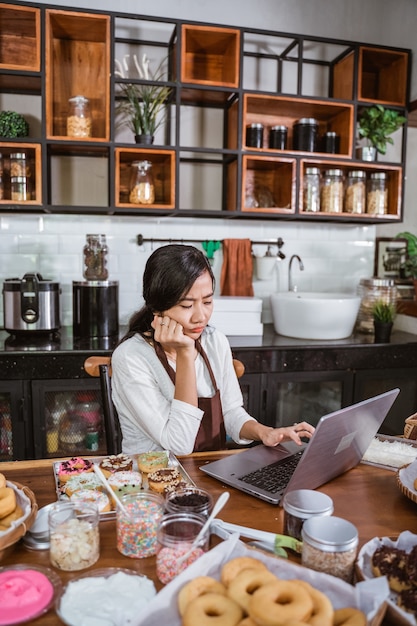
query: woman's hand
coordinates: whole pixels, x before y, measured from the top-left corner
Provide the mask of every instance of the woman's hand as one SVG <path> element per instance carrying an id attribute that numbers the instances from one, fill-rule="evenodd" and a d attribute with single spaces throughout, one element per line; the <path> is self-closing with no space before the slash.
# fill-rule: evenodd
<path id="1" fill-rule="evenodd" d="M 163 345 L 164 349 L 169 350 L 176 351 L 184 349 L 194 349 L 195 343 L 193 339 L 184 334 L 182 325 L 170 317 L 161 315 L 155 315 L 151 324 L 154 329 L 154 336 L 155 340 Z"/>
<path id="2" fill-rule="evenodd" d="M 290 426 L 278 428 L 272 428 L 268 429 L 264 432 L 260 432 L 262 436 L 261 440 L 264 445 L 271 446 L 275 446 L 283 442 L 293 440 L 297 445 L 302 445 L 302 441 L 301 438 L 311 438 L 315 430 L 315 428 L 306 422 L 301 422 Z"/>

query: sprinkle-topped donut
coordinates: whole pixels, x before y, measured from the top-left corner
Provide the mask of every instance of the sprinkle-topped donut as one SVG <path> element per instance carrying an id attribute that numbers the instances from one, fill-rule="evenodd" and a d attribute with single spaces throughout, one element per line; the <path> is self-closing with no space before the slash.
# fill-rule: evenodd
<path id="1" fill-rule="evenodd" d="M 86 472 L 81 474 L 70 477 L 65 483 L 64 487 L 64 491 L 66 495 L 70 497 L 72 494 L 81 489 L 95 489 L 102 490 L 102 484 L 100 480 L 95 473 L 91 472 Z"/>
<path id="2" fill-rule="evenodd" d="M 164 493 L 167 486 L 180 482 L 182 477 L 179 471 L 175 468 L 164 468 L 148 474 L 148 480 L 149 488 L 154 491 L 160 493 Z"/>
<path id="3" fill-rule="evenodd" d="M 151 473 L 159 469 L 166 468 L 168 464 L 168 457 L 165 451 L 154 451 L 152 452 L 142 453 L 137 456 L 137 461 L 138 467 L 140 471 L 146 474 Z"/>
<path id="4" fill-rule="evenodd" d="M 93 463 L 87 459 L 84 459 L 80 457 L 74 457 L 70 459 L 62 462 L 61 462 L 58 469 L 58 477 L 61 482 L 67 482 L 70 477 L 81 474 L 85 472 L 93 472 Z"/>
<path id="5" fill-rule="evenodd" d="M 133 459 L 124 453 L 122 453 L 115 455 L 110 455 L 104 458 L 100 464 L 100 467 L 105 476 L 109 476 L 115 472 L 132 470 L 133 464 Z"/>
<path id="6" fill-rule="evenodd" d="M 102 492 L 98 490 L 90 489 L 86 489 L 77 491 L 71 496 L 70 501 L 75 503 L 80 502 L 92 502 L 96 504 L 100 513 L 106 512 L 111 510 L 111 505 L 110 500 L 106 493 Z"/>
<path id="7" fill-rule="evenodd" d="M 142 477 L 140 472 L 134 471 L 118 471 L 113 474 L 108 478 L 108 482 L 112 489 L 119 495 L 123 495 L 127 493 L 136 493 L 141 490 L 142 482 Z"/>

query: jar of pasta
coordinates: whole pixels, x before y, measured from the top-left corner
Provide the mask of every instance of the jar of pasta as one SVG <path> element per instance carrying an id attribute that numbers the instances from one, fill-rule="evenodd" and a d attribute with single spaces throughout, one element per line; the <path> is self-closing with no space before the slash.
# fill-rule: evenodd
<path id="1" fill-rule="evenodd" d="M 322 181 L 321 198 L 321 212 L 338 213 L 343 212 L 344 183 L 343 182 L 343 171 L 339 169 L 326 170 Z"/>
<path id="2" fill-rule="evenodd" d="M 349 171 L 346 184 L 345 196 L 344 211 L 350 213 L 354 213 L 358 214 L 365 213 L 366 205 L 366 172 L 358 170 Z"/>
<path id="3" fill-rule="evenodd" d="M 31 174 L 31 170 L 28 158 L 26 152 L 19 152 L 15 153 L 10 153 L 10 178 L 21 177 L 29 177 Z"/>
<path id="4" fill-rule="evenodd" d="M 69 113 L 67 119 L 67 136 L 72 137 L 91 137 L 92 133 L 92 119 L 90 111 L 90 104 L 89 99 L 81 95 L 79 95 L 69 99 Z"/>
<path id="5" fill-rule="evenodd" d="M 152 170 L 152 162 L 145 160 L 141 161 L 134 161 L 131 165 L 131 180 L 129 200 L 131 204 L 154 204 L 155 200 L 155 193 Z"/>
<path id="6" fill-rule="evenodd" d="M 368 214 L 379 215 L 387 214 L 388 204 L 388 192 L 386 186 L 386 173 L 382 172 L 373 172 L 370 176 L 367 195 L 367 206 L 366 211 Z"/>

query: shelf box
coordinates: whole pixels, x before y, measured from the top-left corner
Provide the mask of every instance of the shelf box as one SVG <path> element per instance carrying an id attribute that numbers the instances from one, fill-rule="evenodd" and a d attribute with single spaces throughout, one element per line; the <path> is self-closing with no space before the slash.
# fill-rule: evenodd
<path id="1" fill-rule="evenodd" d="M 0 206 L 8 205 L 13 206 L 33 206 L 42 205 L 42 176 L 41 153 L 41 144 L 2 142 L 1 147 L 1 151 L 3 158 L 3 179 L 4 189 L 3 198 L 0 199 Z M 10 153 L 26 153 L 27 166 L 29 170 L 30 199 L 23 201 L 11 200 L 10 176 L 11 172 L 10 167 Z M 20 174 L 20 172 L 15 172 L 15 174 Z"/>
<path id="2" fill-rule="evenodd" d="M 161 150 L 130 148 L 115 148 L 115 206 L 119 207 L 135 209 L 139 208 L 146 209 L 175 209 L 175 153 L 171 150 Z M 130 183 L 131 173 L 131 162 L 145 160 L 152 162 L 152 172 L 155 190 L 155 204 L 133 204 L 129 202 Z"/>
<path id="3" fill-rule="evenodd" d="M 358 100 L 376 103 L 384 103 L 401 106 L 405 106 L 407 95 L 408 59 L 408 53 L 368 47 L 361 47 L 359 50 L 359 65 Z"/>
<path id="4" fill-rule="evenodd" d="M 46 125 L 48 138 L 70 139 L 65 132 L 70 98 L 79 95 L 87 97 L 90 103 L 92 122 L 92 137 L 82 138 L 82 142 L 108 141 L 110 136 L 110 16 L 98 14 L 86 14 L 73 12 L 46 10 Z"/>
<path id="5" fill-rule="evenodd" d="M 340 156 L 352 158 L 353 142 L 354 109 L 352 104 L 344 104 L 325 101 L 268 96 L 249 94 L 244 95 L 244 104 L 242 138 L 242 149 L 257 150 L 246 146 L 245 136 L 247 126 L 253 123 L 260 123 L 264 126 L 263 145 L 259 151 L 274 152 L 268 148 L 268 138 L 271 127 L 278 125 L 284 125 L 288 127 L 287 150 L 282 152 L 292 151 L 293 135 L 293 125 L 300 118 L 314 118 L 318 120 L 319 126 L 319 138 L 327 131 L 335 131 L 340 137 Z M 299 155 L 301 151 L 293 151 Z M 232 117 L 235 112 L 231 112 Z"/>
<path id="6" fill-rule="evenodd" d="M 238 87 L 239 81 L 240 30 L 235 29 L 189 25 L 184 24 L 181 33 L 182 38 L 181 49 L 181 78 L 182 82 L 234 88 Z"/>
<path id="7" fill-rule="evenodd" d="M 8 4 L 0 4 L 0 69 L 19 70 L 38 72 L 40 71 L 40 9 L 33 7 L 27 7 Z"/>
<path id="8" fill-rule="evenodd" d="M 392 218 L 398 220 L 401 216 L 402 180 L 402 167 L 398 166 L 386 165 L 382 163 L 372 162 L 358 162 L 332 161 L 325 164 L 321 161 L 307 160 L 301 160 L 300 169 L 300 174 L 299 197 L 298 204 L 300 208 L 299 214 L 306 216 L 325 216 L 343 218 L 350 220 L 359 220 L 364 219 L 369 221 L 371 219 L 376 222 L 379 220 L 384 221 L 388 220 Z M 387 213 L 383 215 L 377 215 L 366 213 L 361 214 L 344 212 L 338 213 L 321 212 L 316 213 L 303 211 L 303 189 L 305 170 L 308 167 L 318 167 L 321 171 L 322 175 L 326 170 L 335 168 L 343 170 L 345 179 L 349 171 L 359 170 L 367 172 L 367 181 L 371 173 L 376 172 L 383 172 L 387 173 L 388 207 Z"/>

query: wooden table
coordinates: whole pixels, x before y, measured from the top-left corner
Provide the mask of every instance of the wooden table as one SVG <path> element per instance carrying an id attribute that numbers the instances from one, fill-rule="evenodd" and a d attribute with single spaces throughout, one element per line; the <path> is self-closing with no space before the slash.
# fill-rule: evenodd
<path id="1" fill-rule="evenodd" d="M 360 546 L 376 536 L 395 536 L 406 529 L 417 534 L 417 505 L 402 495 L 396 484 L 395 472 L 364 464 L 360 465 L 318 489 L 334 500 L 334 515 L 350 520 L 359 530 Z M 210 491 L 216 499 L 224 490 L 230 490 L 231 496 L 220 516 L 225 521 L 276 533 L 282 533 L 283 512 L 281 508 L 264 502 L 229 487 L 201 472 L 198 467 L 206 462 L 220 458 L 223 453 L 200 453 L 180 458 L 182 465 L 197 485 Z M 35 493 L 39 508 L 57 499 L 51 459 L 37 461 L 5 462 L 0 464 L 0 470 L 10 480 L 14 480 L 28 486 Z M 123 567 L 132 569 L 153 579 L 158 590 L 163 586 L 155 577 L 155 557 L 137 560 L 122 556 L 116 549 L 116 532 L 114 519 L 100 523 L 101 553 L 100 559 L 91 569 L 102 567 Z M 28 550 L 21 540 L 11 552 L 2 559 L 0 566 L 22 563 L 50 567 L 49 552 Z M 48 614 L 29 623 L 39 626 L 56 626 L 59 620 L 52 609 Z M 78 575 L 77 571 L 69 573 L 58 571 L 63 583 Z M 386 619 L 383 625 L 391 623 Z"/>

